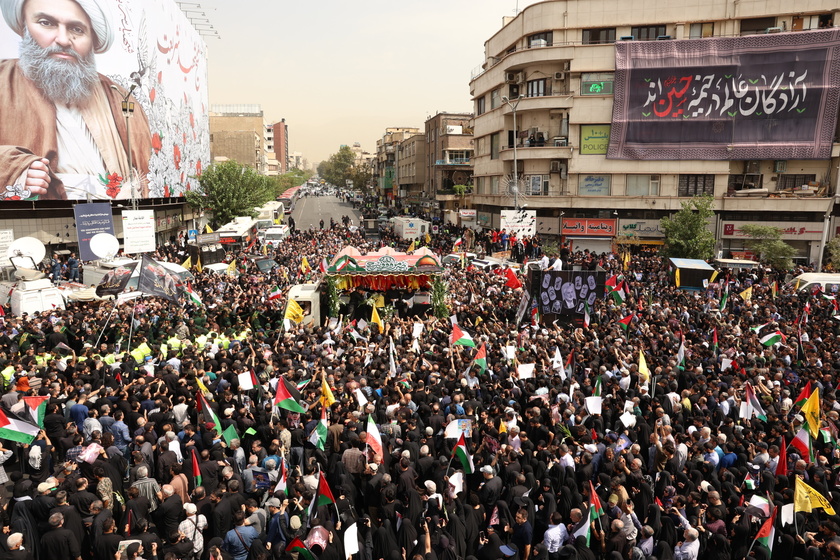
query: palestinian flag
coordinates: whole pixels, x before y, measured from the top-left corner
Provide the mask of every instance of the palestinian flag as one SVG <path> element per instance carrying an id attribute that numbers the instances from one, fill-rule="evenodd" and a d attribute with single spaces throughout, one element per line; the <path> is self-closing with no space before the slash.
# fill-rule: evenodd
<path id="1" fill-rule="evenodd" d="M 202 477 L 196 452 L 193 447 L 191 460 L 192 464 L 192 474 L 195 481 L 195 487 L 202 486 Z"/>
<path id="2" fill-rule="evenodd" d="M 470 335 L 462 330 L 457 324 L 453 324 L 452 328 L 452 332 L 450 336 L 450 345 L 460 345 L 470 347 L 475 347 L 475 343 Z"/>
<path id="3" fill-rule="evenodd" d="M 764 324 L 749 328 L 751 329 L 749 330 L 756 334 L 759 334 L 762 329 L 772 324 L 772 322 L 769 322 Z"/>
<path id="4" fill-rule="evenodd" d="M 631 314 L 618 321 L 619 325 L 626 331 L 628 331 L 630 325 L 635 315 L 636 314 Z"/>
<path id="5" fill-rule="evenodd" d="M 201 306 L 202 302 L 198 294 L 189 286 L 185 286 L 185 293 L 189 299 L 191 303 L 197 306 Z"/>
<path id="6" fill-rule="evenodd" d="M 203 412 L 205 417 L 205 422 L 211 422 L 215 425 L 215 429 L 220 437 L 224 431 L 218 418 L 201 392 L 199 392 L 196 397 L 197 409 L 199 412 Z"/>
<path id="7" fill-rule="evenodd" d="M 587 516 L 585 522 L 581 526 L 581 527 L 574 532 L 573 535 L 576 538 L 583 535 L 586 539 L 587 548 L 590 544 L 591 536 L 591 524 L 593 520 L 592 511 L 591 506 L 587 511 Z"/>
<path id="8" fill-rule="evenodd" d="M 343 255 L 335 261 L 333 268 L 338 272 L 351 265 L 354 267 L 358 266 L 356 261 L 354 258 L 347 255 Z"/>
<path id="9" fill-rule="evenodd" d="M 371 415 L 369 414 L 366 428 L 367 436 L 367 444 L 374 454 L 383 455 L 383 448 L 381 435 L 376 424 L 373 420 Z"/>
<path id="10" fill-rule="evenodd" d="M 335 504 L 335 499 L 332 493 L 325 476 L 321 473 L 318 478 L 319 478 L 317 494 L 316 499 L 315 497 L 316 508 L 325 505 Z"/>
<path id="11" fill-rule="evenodd" d="M 277 483 L 274 489 L 273 493 L 276 494 L 281 491 L 285 496 L 287 493 L 287 472 L 284 459 L 281 456 L 280 461 L 280 471 L 278 475 Z"/>
<path id="12" fill-rule="evenodd" d="M 620 282 L 619 275 L 614 275 L 608 279 L 605 283 L 605 289 L 607 294 L 611 293 L 617 286 Z"/>
<path id="13" fill-rule="evenodd" d="M 282 296 L 282 291 L 279 286 L 275 285 L 269 293 L 268 299 L 271 300 L 280 299 Z"/>
<path id="14" fill-rule="evenodd" d="M 811 380 L 808 380 L 807 384 L 800 393 L 795 402 L 794 401 L 794 406 L 803 406 L 810 396 L 813 390 L 812 387 Z"/>
<path id="15" fill-rule="evenodd" d="M 748 490 L 755 490 L 756 488 L 756 483 L 755 481 L 749 473 L 747 473 L 743 483 L 744 487 Z"/>
<path id="16" fill-rule="evenodd" d="M 0 438 L 25 444 L 31 444 L 40 431 L 38 426 L 22 420 L 18 418 L 11 413 L 0 410 Z"/>
<path id="17" fill-rule="evenodd" d="M 320 450 L 324 451 L 328 432 L 328 423 L 326 414 L 327 408 L 323 406 L 321 408 L 321 416 L 320 420 L 312 431 L 309 440 L 312 444 Z"/>
<path id="18" fill-rule="evenodd" d="M 616 303 L 620 305 L 625 302 L 627 294 L 626 293 L 625 284 L 623 281 L 617 285 L 615 289 L 610 292 L 610 294 L 613 298 Z"/>
<path id="19" fill-rule="evenodd" d="M 766 422 L 767 418 L 766 415 L 754 390 L 750 383 L 745 383 L 745 399 L 747 406 L 748 413 L 745 417 L 750 418 L 753 414 L 761 420 Z"/>
<path id="20" fill-rule="evenodd" d="M 286 552 L 297 552 L 302 560 L 317 560 L 313 554 L 300 538 L 296 537 L 289 544 L 286 548 Z"/>
<path id="21" fill-rule="evenodd" d="M 479 375 L 483 374 L 487 370 L 486 348 L 486 344 L 482 344 L 481 348 L 477 352 L 473 361 L 473 364 L 479 368 Z"/>
<path id="22" fill-rule="evenodd" d="M 775 345 L 775 344 L 783 342 L 784 338 L 783 334 L 778 330 L 763 336 L 760 340 L 761 344 L 768 347 Z"/>
<path id="23" fill-rule="evenodd" d="M 26 406 L 26 409 L 32 419 L 39 427 L 44 428 L 44 419 L 47 405 L 49 400 L 49 396 L 24 396 L 23 400 Z"/>
<path id="24" fill-rule="evenodd" d="M 300 413 L 305 412 L 304 408 L 293 398 L 285 384 L 284 380 L 281 376 L 277 382 L 277 387 L 274 401 L 274 405 L 287 410 Z"/>
<path id="25" fill-rule="evenodd" d="M 589 481 L 590 501 L 590 508 L 592 512 L 594 518 L 600 518 L 604 513 L 604 511 L 599 497 L 593 485 L 591 480 Z"/>
<path id="26" fill-rule="evenodd" d="M 680 345 L 678 349 L 677 357 L 678 367 L 685 369 L 685 360 L 686 352 L 684 343 L 684 339 L 681 332 L 681 340 Z"/>
<path id="27" fill-rule="evenodd" d="M 601 376 L 598 376 L 596 380 L 592 396 L 597 397 L 603 396 L 602 395 L 602 380 Z"/>
<path id="28" fill-rule="evenodd" d="M 787 445 L 784 436 L 782 436 L 782 444 L 779 451 L 778 460 L 774 474 L 778 476 L 782 475 L 787 476 L 788 472 L 787 465 Z"/>
<path id="29" fill-rule="evenodd" d="M 768 557 L 773 554 L 772 553 L 775 537 L 775 530 L 774 525 L 778 508 L 774 507 L 770 516 L 764 521 L 755 538 L 755 543 L 763 546 L 771 553 Z"/>
<path id="30" fill-rule="evenodd" d="M 584 313 L 583 324 L 584 328 L 589 328 L 590 324 L 590 310 L 588 302 L 584 302 Z"/>
<path id="31" fill-rule="evenodd" d="M 726 307 L 729 295 L 729 289 L 728 285 L 727 285 L 723 294 L 721 298 L 719 307 L 719 311 L 723 311 Z"/>
<path id="32" fill-rule="evenodd" d="M 810 434 L 806 428 L 801 428 L 791 442 L 790 445 L 795 448 L 803 459 L 807 458 L 808 462 L 813 462 L 814 458 Z"/>
<path id="33" fill-rule="evenodd" d="M 717 354 L 719 345 L 718 340 L 717 327 L 714 327 L 713 332 L 713 350 L 717 356 Z"/>
<path id="34" fill-rule="evenodd" d="M 468 452 L 467 449 L 464 433 L 462 432 L 460 437 L 454 449 L 453 448 L 452 458 L 457 457 L 463 468 L 465 474 L 472 474 L 474 471 L 474 465 L 472 457 Z"/>

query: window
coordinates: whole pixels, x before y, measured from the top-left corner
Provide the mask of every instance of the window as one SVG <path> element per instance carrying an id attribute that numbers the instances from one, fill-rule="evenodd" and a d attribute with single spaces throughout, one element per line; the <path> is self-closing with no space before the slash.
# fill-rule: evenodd
<path id="1" fill-rule="evenodd" d="M 484 192 L 485 184 L 485 177 L 474 177 L 475 191 L 476 194 L 488 194 Z"/>
<path id="2" fill-rule="evenodd" d="M 550 175 L 531 175 L 525 177 L 526 191 L 526 195 L 543 196 L 549 195 L 549 183 Z"/>
<path id="3" fill-rule="evenodd" d="M 761 18 L 742 19 L 740 23 L 741 35 L 761 34 L 766 33 L 767 29 L 776 26 L 776 17 L 763 17 Z"/>
<path id="4" fill-rule="evenodd" d="M 796 31 L 831 27 L 833 26 L 832 13 L 826 14 L 799 16 L 794 16 L 792 19 L 791 31 Z"/>
<path id="5" fill-rule="evenodd" d="M 550 93 L 547 82 L 547 79 L 543 78 L 544 79 L 531 80 L 527 81 L 527 97 L 539 97 L 548 95 Z"/>
<path id="6" fill-rule="evenodd" d="M 546 32 L 539 33 L 529 36 L 528 40 L 529 48 L 552 46 L 553 44 L 553 32 L 550 31 Z"/>
<path id="7" fill-rule="evenodd" d="M 509 90 L 508 97 L 510 100 L 514 100 L 518 98 L 520 94 L 520 88 L 519 84 L 510 84 L 509 86 Z"/>
<path id="8" fill-rule="evenodd" d="M 714 175 L 686 175 L 684 174 L 679 176 L 678 192 L 678 196 L 683 197 L 691 197 L 699 195 L 714 195 Z"/>
<path id="9" fill-rule="evenodd" d="M 631 33 L 636 41 L 646 41 L 655 40 L 660 36 L 666 35 L 666 29 L 664 25 L 653 25 L 655 26 L 633 27 L 631 29 Z"/>
<path id="10" fill-rule="evenodd" d="M 495 109 L 499 107 L 501 102 L 501 89 L 496 89 L 491 92 L 491 110 Z"/>
<path id="11" fill-rule="evenodd" d="M 491 190 L 490 194 L 496 195 L 499 194 L 500 177 L 498 176 L 492 176 L 491 179 L 490 184 Z"/>
<path id="12" fill-rule="evenodd" d="M 476 114 L 479 115 L 484 114 L 486 110 L 485 105 L 485 103 L 486 99 L 484 95 L 476 100 Z"/>
<path id="13" fill-rule="evenodd" d="M 581 74 L 581 95 L 613 95 L 614 73 L 610 72 L 585 72 Z"/>
<path id="14" fill-rule="evenodd" d="M 806 185 L 810 182 L 816 181 L 816 175 L 812 174 L 781 174 L 777 183 L 777 190 L 783 190 L 796 189 L 800 188 L 804 185 Z"/>
<path id="15" fill-rule="evenodd" d="M 659 190 L 660 176 L 658 175 L 627 175 L 626 196 L 659 196 Z"/>
<path id="16" fill-rule="evenodd" d="M 500 143 L 500 133 L 495 133 L 491 135 L 490 156 L 491 159 L 499 159 Z"/>
<path id="17" fill-rule="evenodd" d="M 487 145 L 488 146 L 488 137 L 482 137 L 477 139 L 476 148 L 476 156 L 482 156 L 488 153 Z"/>
<path id="18" fill-rule="evenodd" d="M 615 42 L 615 28 L 603 28 L 599 29 L 583 29 L 582 43 L 586 45 L 597 44 L 606 44 Z"/>
<path id="19" fill-rule="evenodd" d="M 690 39 L 695 39 L 712 37 L 714 34 L 714 22 L 707 22 L 705 23 L 697 23 L 691 24 L 690 29 Z"/>

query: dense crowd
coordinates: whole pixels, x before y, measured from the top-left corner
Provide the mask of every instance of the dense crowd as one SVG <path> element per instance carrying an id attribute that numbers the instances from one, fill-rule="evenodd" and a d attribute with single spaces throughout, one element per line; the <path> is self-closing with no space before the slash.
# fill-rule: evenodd
<path id="1" fill-rule="evenodd" d="M 297 231 L 271 253 L 279 265 L 265 274 L 237 254 L 238 277 L 199 272 L 191 285 L 202 305 L 145 298 L 115 306 L 113 302 L 72 303 L 68 308 L 15 318 L 6 308 L 0 340 L 0 368 L 6 389 L 0 401 L 0 437 L 18 418 L 32 423 L 32 396 L 46 397 L 42 428 L 30 445 L 0 438 L 0 483 L 5 483 L 2 553 L 9 558 L 110 560 L 114 558 L 291 558 L 307 560 L 527 560 L 733 560 L 743 558 L 840 558 L 840 519 L 821 510 L 796 513 L 792 524 L 775 517 L 775 538 L 755 544 L 754 538 L 774 507 L 792 503 L 796 476 L 837 506 L 840 456 L 834 439 L 840 406 L 835 399 L 840 343 L 835 300 L 782 288 L 784 277 L 771 270 L 724 272 L 703 293 L 675 289 L 667 263 L 657 256 L 631 258 L 627 266 L 613 255 L 559 254 L 565 268 L 598 266 L 625 281 L 627 299 L 598 298 L 587 327 L 562 320 L 548 322 L 528 312 L 520 326 L 515 319 L 522 294 L 504 275 L 457 266 L 445 269 L 451 318 L 384 316 L 382 333 L 372 321 L 283 329 L 285 299 L 268 297 L 273 288 L 319 279 L 318 264 L 348 244 L 369 252 L 381 244 L 337 224 L 332 229 Z M 812 456 L 787 447 L 806 422 L 796 401 L 807 383 L 821 391 L 823 432 L 812 443 Z M 443 255 L 459 237 L 490 251 L 501 237 L 447 228 L 427 241 Z M 764 414 L 740 416 L 748 383 Z M 474 339 L 475 348 L 451 344 L 452 322 Z M 784 341 L 765 347 L 760 336 L 777 329 Z M 587 397 L 602 396 L 602 412 L 589 413 Z M 541 256 L 539 240 L 529 241 L 528 259 Z M 302 408 L 275 406 L 281 392 Z M 486 370 L 474 361 L 481 345 L 486 347 Z M 179 251 L 175 242 L 157 256 L 175 258 Z M 521 375 L 523 364 L 534 364 L 532 376 Z M 751 285 L 750 302 L 736 295 Z M 640 371 L 640 350 L 650 372 Z M 463 432 L 464 453 L 455 452 Z"/>

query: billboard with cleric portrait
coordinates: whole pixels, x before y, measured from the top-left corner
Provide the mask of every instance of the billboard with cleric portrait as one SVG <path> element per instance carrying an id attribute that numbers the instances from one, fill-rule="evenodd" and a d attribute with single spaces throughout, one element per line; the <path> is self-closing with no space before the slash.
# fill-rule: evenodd
<path id="1" fill-rule="evenodd" d="M 206 44 L 173 0 L 0 0 L 0 103 L 0 202 L 11 200 L 102 200 L 179 196 L 196 184 L 196 178 L 210 160 Z"/>

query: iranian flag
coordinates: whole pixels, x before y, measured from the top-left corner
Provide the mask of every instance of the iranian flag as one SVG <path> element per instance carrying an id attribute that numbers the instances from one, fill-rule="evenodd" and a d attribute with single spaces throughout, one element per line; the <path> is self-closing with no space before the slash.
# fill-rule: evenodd
<path id="1" fill-rule="evenodd" d="M 800 393 L 795 402 L 794 401 L 794 406 L 803 406 L 810 396 L 813 390 L 812 387 L 811 380 L 808 380 L 807 384 Z"/>
<path id="2" fill-rule="evenodd" d="M 464 433 L 462 432 L 458 441 L 454 449 L 453 448 L 452 458 L 457 457 L 463 468 L 465 474 L 472 474 L 474 471 L 474 465 L 472 457 L 468 452 L 467 449 Z"/>
<path id="3" fill-rule="evenodd" d="M 185 286 L 185 292 L 189 299 L 191 303 L 198 306 L 202 306 L 202 302 L 198 294 L 189 286 Z"/>
<path id="4" fill-rule="evenodd" d="M 49 400 L 49 396 L 24 396 L 23 400 L 26 406 L 26 409 L 32 419 L 39 427 L 44 428 L 44 419 L 47 405 Z"/>
<path id="5" fill-rule="evenodd" d="M 778 330 L 763 336 L 760 340 L 761 344 L 768 347 L 775 345 L 775 344 L 783 342 L 784 338 L 783 334 Z"/>
<path id="6" fill-rule="evenodd" d="M 281 491 L 285 496 L 287 493 L 287 472 L 285 462 L 281 456 L 280 461 L 280 471 L 278 476 L 277 483 L 274 489 L 273 493 L 276 494 Z"/>
<path id="7" fill-rule="evenodd" d="M 270 292 L 268 298 L 270 300 L 280 299 L 282 296 L 282 291 L 279 286 L 275 285 Z"/>
<path id="8" fill-rule="evenodd" d="M 625 302 L 626 298 L 626 291 L 625 282 L 622 282 L 617 285 L 615 289 L 610 292 L 610 294 L 613 298 L 617 304 L 621 304 Z"/>
<path id="9" fill-rule="evenodd" d="M 470 347 L 475 347 L 475 343 L 470 335 L 462 330 L 457 324 L 453 324 L 452 328 L 452 332 L 450 336 L 450 345 L 460 345 Z"/>
<path id="10" fill-rule="evenodd" d="M 598 376 L 595 383 L 594 389 L 592 395 L 594 397 L 598 397 L 602 396 L 602 377 Z"/>
<path id="11" fill-rule="evenodd" d="M 457 248 L 463 244 L 463 238 L 461 237 L 459 237 L 455 242 L 453 246 L 453 250 L 457 249 Z"/>
<path id="12" fill-rule="evenodd" d="M 794 447 L 799 453 L 799 454 L 803 459 L 807 457 L 809 462 L 813 462 L 813 453 L 810 434 L 807 429 L 803 428 L 802 427 L 793 439 L 790 445 Z"/>
<path id="13" fill-rule="evenodd" d="M 369 413 L 366 430 L 367 434 L 367 444 L 376 456 L 376 454 L 383 456 L 383 448 L 381 435 L 376 424 L 373 420 L 371 415 Z"/>
<path id="14" fill-rule="evenodd" d="M 22 420 L 9 413 L 0 410 L 0 439 L 14 441 L 25 444 L 31 444 L 40 431 L 38 426 Z"/>
<path id="15" fill-rule="evenodd" d="M 482 344 L 481 348 L 478 351 L 475 356 L 473 364 L 479 367 L 479 375 L 483 374 L 487 370 L 486 348 L 486 344 Z"/>
<path id="16" fill-rule="evenodd" d="M 764 522 L 758 532 L 755 539 L 755 543 L 763 546 L 768 549 L 769 552 L 772 553 L 775 535 L 774 523 L 777 515 L 777 508 L 774 506 L 772 513 Z"/>
<path id="17" fill-rule="evenodd" d="M 592 509 L 591 507 L 587 510 L 587 514 L 585 522 L 581 526 L 581 527 L 574 532 L 573 535 L 576 538 L 583 535 L 586 539 L 586 543 L 588 547 L 590 545 L 591 533 L 590 527 L 593 520 L 592 517 Z"/>
<path id="18" fill-rule="evenodd" d="M 274 405 L 292 412 L 303 413 L 305 411 L 298 402 L 294 399 L 286 386 L 282 376 L 277 381 L 277 387 L 274 401 Z"/>
<path id="19" fill-rule="evenodd" d="M 635 314 L 631 314 L 618 321 L 619 325 L 626 331 L 628 331 L 630 324 L 631 324 Z"/>
<path id="20" fill-rule="evenodd" d="M 198 411 L 204 413 L 205 417 L 205 421 L 212 421 L 220 437 L 224 431 L 218 418 L 201 392 L 199 392 L 196 397 L 197 407 Z"/>
<path id="21" fill-rule="evenodd" d="M 192 472 L 195 482 L 195 486 L 197 487 L 202 485 L 202 477 L 201 472 L 199 468 L 199 463 L 197 457 L 196 451 L 193 447 L 191 460 L 192 464 Z"/>
<path id="22" fill-rule="evenodd" d="M 309 441 L 319 449 L 323 451 L 325 448 L 328 430 L 328 423 L 326 414 L 327 408 L 323 406 L 321 408 L 321 417 L 319 422 L 317 423 L 310 436 Z"/>

